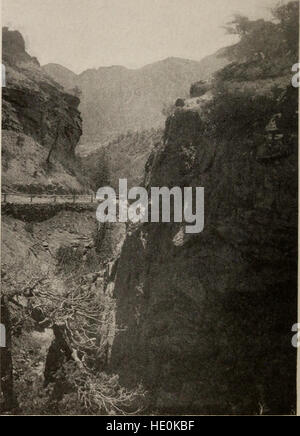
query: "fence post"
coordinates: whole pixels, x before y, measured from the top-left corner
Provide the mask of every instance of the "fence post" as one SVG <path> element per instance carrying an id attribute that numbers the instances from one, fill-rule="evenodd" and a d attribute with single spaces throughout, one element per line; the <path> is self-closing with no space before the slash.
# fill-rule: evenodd
<path id="1" fill-rule="evenodd" d="M 54 196 L 54 203 L 56 203 L 56 196 Z"/>
<path id="2" fill-rule="evenodd" d="M 31 194 L 30 199 L 30 203 L 34 202 L 33 201 L 33 196 Z"/>
<path id="3" fill-rule="evenodd" d="M 74 193 L 73 198 L 73 203 L 77 202 L 76 201 L 76 195 Z"/>
<path id="4" fill-rule="evenodd" d="M 7 195 L 6 193 L 2 194 L 4 195 L 4 203 L 6 203 Z"/>

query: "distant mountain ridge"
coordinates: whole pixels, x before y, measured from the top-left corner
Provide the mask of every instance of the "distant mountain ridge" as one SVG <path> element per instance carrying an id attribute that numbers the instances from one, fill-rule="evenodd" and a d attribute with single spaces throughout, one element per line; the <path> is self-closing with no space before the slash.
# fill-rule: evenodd
<path id="1" fill-rule="evenodd" d="M 173 103 L 176 98 L 188 96 L 189 90 L 192 83 L 199 80 L 208 79 L 213 73 L 227 65 L 229 61 L 223 56 L 224 48 L 214 54 L 206 57 L 199 62 L 191 60 L 172 57 L 150 64 L 138 69 L 129 69 L 119 65 L 87 70 L 78 75 L 63 66 L 56 64 L 48 64 L 43 67 L 47 74 L 69 91 L 75 88 L 79 88 L 81 92 L 81 102 L 80 109 L 83 117 L 84 135 L 83 141 L 106 140 L 114 137 L 129 130 L 140 131 L 147 129 L 161 127 L 166 117 L 162 114 L 163 108 Z"/>
<path id="2" fill-rule="evenodd" d="M 62 86 L 67 89 L 71 89 L 76 83 L 77 75 L 73 72 L 67 68 L 58 64 L 54 63 L 51 63 L 46 65 L 42 67 L 48 75 L 58 82 Z"/>

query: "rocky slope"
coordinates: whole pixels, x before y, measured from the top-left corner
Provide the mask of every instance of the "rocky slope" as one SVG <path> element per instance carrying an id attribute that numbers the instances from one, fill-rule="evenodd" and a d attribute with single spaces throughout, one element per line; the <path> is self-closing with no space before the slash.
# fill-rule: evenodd
<path id="1" fill-rule="evenodd" d="M 6 85 L 2 91 L 2 157 L 3 171 L 2 182 L 5 189 L 15 190 L 30 191 L 32 184 L 33 190 L 48 191 L 78 191 L 86 189 L 81 184 L 85 182 L 80 179 L 79 173 L 74 170 L 75 149 L 82 133 L 82 122 L 78 107 L 80 102 L 78 98 L 65 92 L 61 86 L 53 81 L 42 69 L 36 59 L 29 56 L 26 51 L 23 36 L 18 32 L 3 28 L 3 61 L 6 71 Z M 51 159 L 46 160 L 51 149 Z"/>
<path id="2" fill-rule="evenodd" d="M 129 130 L 145 130 L 162 126 L 164 121 L 162 113 L 163 108 L 171 103 L 178 95 L 186 96 L 191 83 L 201 79 L 207 79 L 213 73 L 227 64 L 229 62 L 222 56 L 223 50 L 198 62 L 177 58 L 169 58 L 146 66 L 136 70 L 132 70 L 119 66 L 104 67 L 88 70 L 78 75 L 56 64 L 49 64 L 42 68 L 55 80 L 69 90 L 76 87 L 82 92 L 80 109 L 82 113 L 84 125 L 84 135 L 82 140 L 83 144 L 90 141 L 110 139 Z"/>
<path id="3" fill-rule="evenodd" d="M 58 319 L 54 323 L 49 322 L 49 304 L 53 303 L 57 308 L 57 298 L 67 295 L 74 284 L 83 293 L 89 291 L 100 300 L 108 300 L 110 293 L 110 276 L 113 265 L 118 256 L 125 234 L 125 224 L 99 229 L 95 214 L 95 207 L 75 205 L 6 205 L 2 210 L 2 237 L 1 241 L 2 253 L 1 265 L 2 275 L 1 321 L 6 325 L 7 335 L 7 348 L 1 350 L 0 355 L 1 359 L 2 395 L 0 399 L 0 409 L 2 413 L 35 414 L 74 413 L 76 404 L 70 405 L 66 400 L 66 408 L 57 409 L 53 406 L 48 385 L 57 370 L 61 371 L 66 359 L 67 351 L 57 346 L 62 331 Z M 103 318 L 111 315 L 108 306 L 105 314 L 99 315 L 99 340 L 105 342 L 113 324 L 103 322 Z M 40 299 L 37 295 L 39 291 L 47 289 L 53 293 L 53 300 Z M 62 249 L 71 256 L 68 262 L 61 259 L 58 254 Z M 105 361 L 107 357 L 106 352 L 97 356 Z M 55 388 L 61 396 L 61 385 Z"/>

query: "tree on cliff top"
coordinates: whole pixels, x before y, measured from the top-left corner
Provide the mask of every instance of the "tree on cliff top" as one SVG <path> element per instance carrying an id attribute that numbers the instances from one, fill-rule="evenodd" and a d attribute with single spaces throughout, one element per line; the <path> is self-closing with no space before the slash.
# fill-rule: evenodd
<path id="1" fill-rule="evenodd" d="M 214 99 L 207 107 L 208 129 L 221 136 L 235 137 L 247 136 L 253 139 L 253 134 L 260 135 L 260 140 L 264 140 L 266 126 L 275 114 L 281 114 L 281 132 L 295 132 L 297 124 L 297 90 L 287 88 L 288 76 L 292 75 L 291 68 L 293 64 L 297 62 L 298 43 L 299 5 L 297 1 L 293 1 L 273 9 L 273 21 L 266 21 L 262 19 L 252 21 L 246 17 L 238 15 L 226 27 L 229 33 L 238 35 L 240 40 L 237 44 L 228 48 L 226 53 L 233 62 L 217 72 L 213 83 Z M 276 84 L 267 79 L 272 78 L 277 80 Z M 259 79 L 265 81 L 259 83 Z M 259 93 L 257 90 L 259 84 Z"/>
<path id="2" fill-rule="evenodd" d="M 298 1 L 292 1 L 285 5 L 277 7 L 272 10 L 273 17 L 273 21 L 265 21 L 264 19 L 252 20 L 244 16 L 239 15 L 235 15 L 233 20 L 225 26 L 228 33 L 240 36 L 240 40 L 236 45 L 229 47 L 226 51 L 225 56 L 229 56 L 230 59 L 237 62 L 242 62 L 259 60 L 263 61 L 267 60 L 274 61 L 283 58 L 288 64 L 288 68 L 297 61 L 299 34 L 299 5 Z"/>

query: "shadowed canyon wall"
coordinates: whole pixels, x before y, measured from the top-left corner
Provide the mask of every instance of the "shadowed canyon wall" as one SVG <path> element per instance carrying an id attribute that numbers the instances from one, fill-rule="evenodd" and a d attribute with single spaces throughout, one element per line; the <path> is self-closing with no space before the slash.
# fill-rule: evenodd
<path id="1" fill-rule="evenodd" d="M 205 188 L 205 228 L 201 234 L 186 235 L 182 224 L 145 224 L 135 227 L 127 236 L 118 266 L 115 284 L 117 307 L 116 323 L 120 330 L 115 339 L 112 352 L 111 368 L 120 373 L 122 382 L 131 386 L 141 381 L 148 390 L 148 409 L 160 413 L 258 413 L 261 404 L 265 413 L 290 413 L 295 404 L 296 351 L 291 345 L 291 328 L 297 317 L 297 129 L 284 136 L 284 150 L 278 151 L 275 145 L 267 147 L 266 130 L 257 128 L 249 135 L 240 132 L 234 135 L 232 125 L 219 136 L 209 134 L 197 112 L 179 108 L 167 122 L 166 141 L 153 151 L 146 166 L 145 184 L 148 189 L 152 186 L 200 186 Z M 298 90 L 292 90 L 296 99 Z"/>

